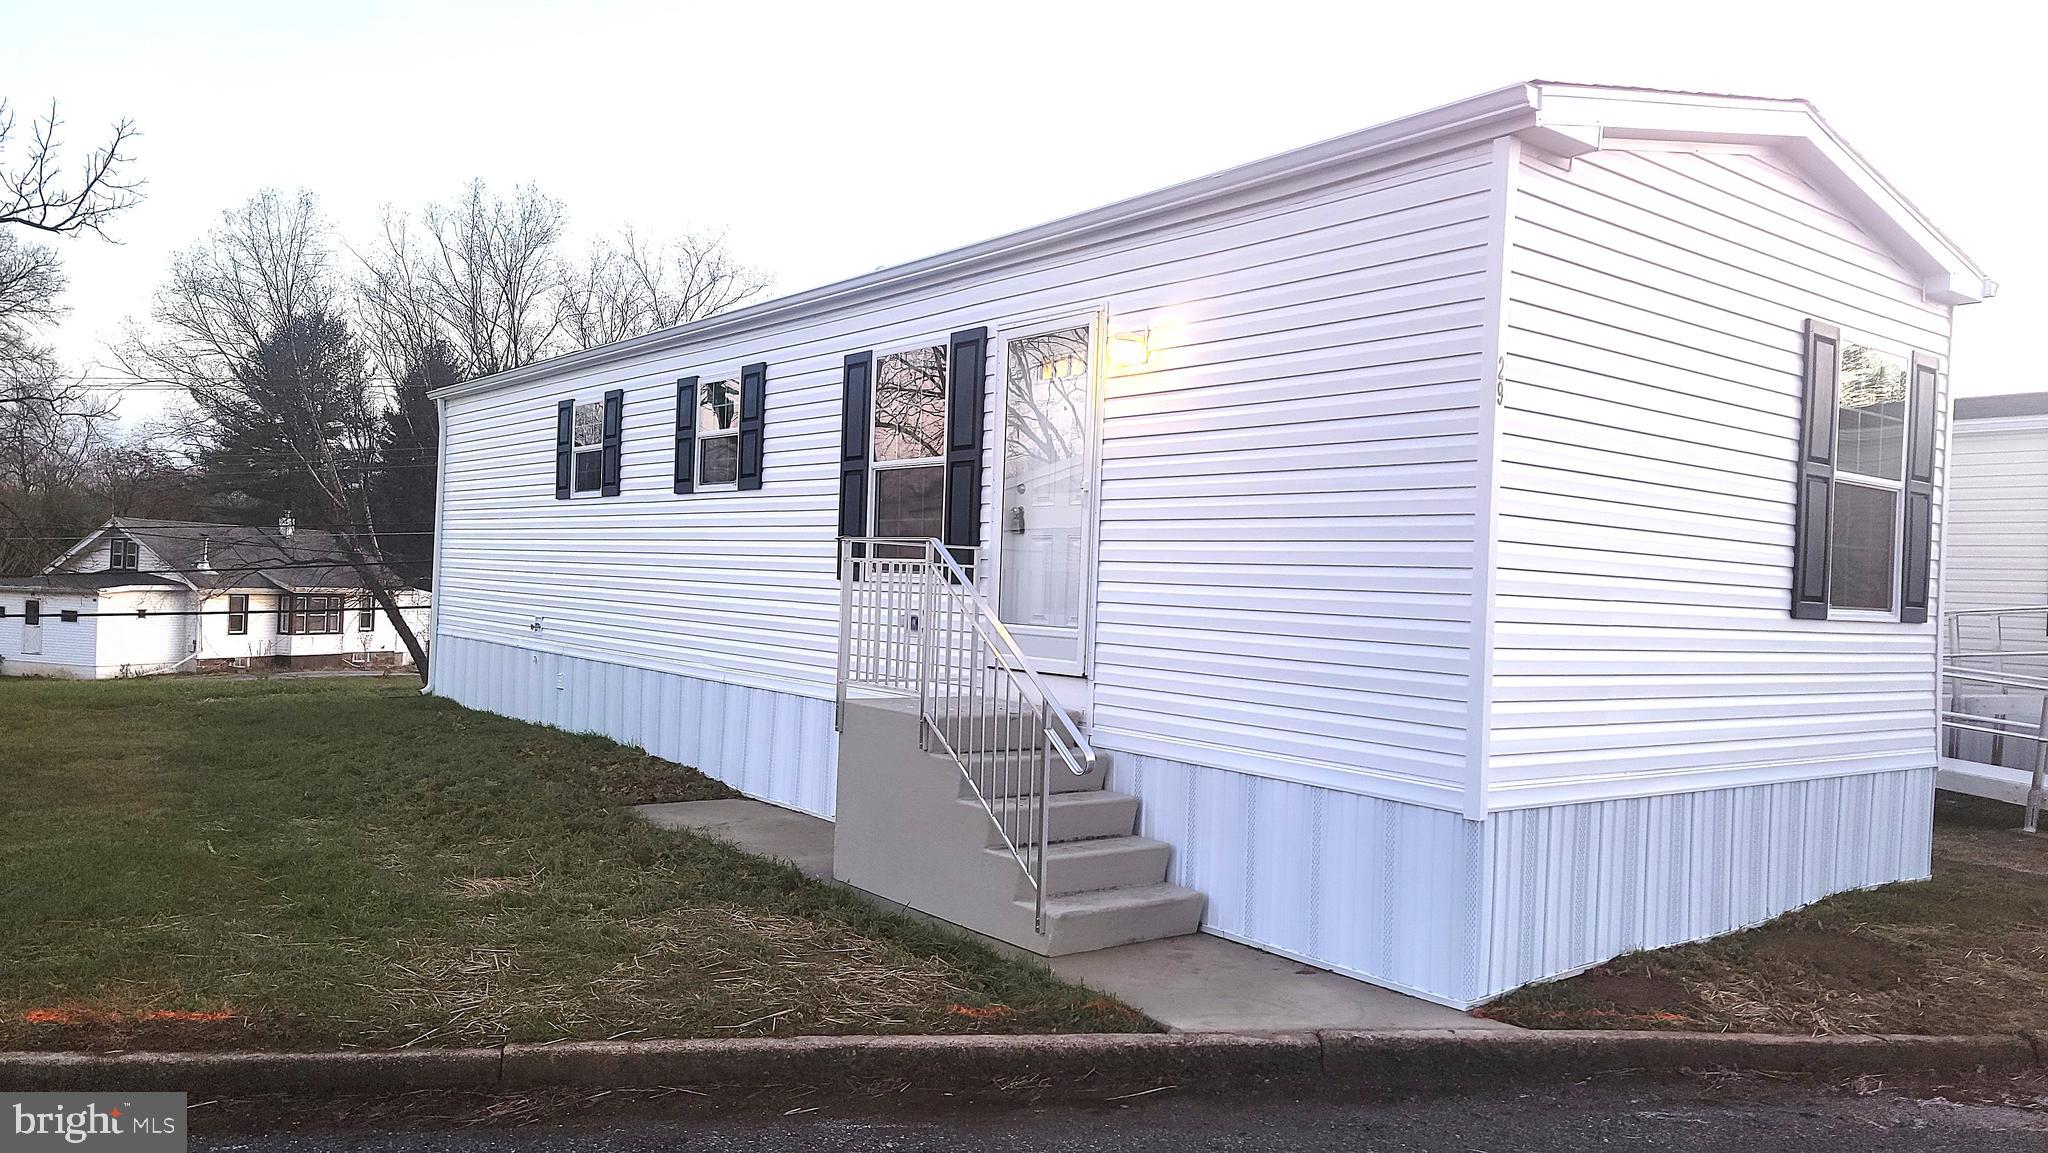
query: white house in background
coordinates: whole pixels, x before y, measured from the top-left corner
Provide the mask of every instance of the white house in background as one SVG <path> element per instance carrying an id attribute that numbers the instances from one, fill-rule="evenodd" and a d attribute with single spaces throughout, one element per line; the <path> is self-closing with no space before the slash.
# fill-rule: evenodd
<path id="1" fill-rule="evenodd" d="M 1801 101 L 1529 82 L 966 248 L 443 390 L 434 691 L 473 706 L 634 742 L 774 803 L 837 818 L 840 877 L 1051 953 L 1196 928 L 1460 1007 L 1634 950 L 1727 932 L 1839 890 L 1928 875 L 1936 750 L 1936 605 L 1952 309 L 1993 293 L 1985 275 Z M 948 141 L 938 161 L 997 181 L 1044 150 L 1040 141 Z"/>
<path id="2" fill-rule="evenodd" d="M 1943 554 L 1949 665 L 1965 667 L 1984 681 L 1949 680 L 1946 700 L 1952 711 L 1968 718 L 1947 734 L 1945 752 L 1958 759 L 2004 767 L 2004 772 L 1944 763 L 1941 786 L 2024 804 L 2043 751 L 2040 743 L 2014 735 L 2039 732 L 2048 682 L 2048 532 L 2048 392 L 1961 398 L 1956 400 L 1948 504 L 1948 546 Z"/>
<path id="3" fill-rule="evenodd" d="M 273 528 L 115 517 L 76 544 L 37 576 L 0 578 L 0 674 L 103 678 L 236 669 L 386 668 L 409 664 L 411 659 L 386 615 L 372 609 L 363 584 L 332 537 L 323 531 L 294 530 L 288 520 Z M 425 591 L 406 588 L 398 596 L 410 626 L 423 639 L 428 632 L 430 597 Z"/>

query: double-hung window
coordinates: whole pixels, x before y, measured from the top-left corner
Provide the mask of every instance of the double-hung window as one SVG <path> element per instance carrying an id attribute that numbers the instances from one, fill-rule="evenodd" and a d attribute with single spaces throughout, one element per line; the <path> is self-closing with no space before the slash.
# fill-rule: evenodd
<path id="1" fill-rule="evenodd" d="M 118 571 L 139 571 L 139 545 L 135 540 L 124 538 L 113 538 L 110 543 L 110 569 Z"/>
<path id="2" fill-rule="evenodd" d="M 228 598 L 227 633 L 231 635 L 245 635 L 248 631 L 248 596 L 244 594 L 231 594 Z"/>
<path id="3" fill-rule="evenodd" d="M 1925 352 L 1886 348 L 1817 318 L 1806 321 L 1804 407 L 1799 438 L 1791 574 L 1791 614 L 1796 620 L 1893 619 L 1906 624 L 1927 623 L 1933 604 L 1932 528 L 1936 483 L 1935 461 L 1942 374 L 1940 359 Z"/>
<path id="4" fill-rule="evenodd" d="M 336 634 L 341 632 L 345 598 L 338 595 L 292 595 L 282 599 L 280 618 L 281 631 L 293 635 L 309 635 Z"/>
<path id="5" fill-rule="evenodd" d="M 1830 556 L 1828 593 L 1830 609 L 1894 614 L 1896 605 L 1910 387 L 1906 359 L 1844 338 L 1840 346 L 1837 383 L 1833 506 L 1828 535 Z"/>
<path id="6" fill-rule="evenodd" d="M 946 484 L 947 350 L 942 344 L 883 355 L 874 361 L 873 390 L 871 533 L 879 537 L 932 538 L 944 535 L 944 504 Z"/>
<path id="7" fill-rule="evenodd" d="M 574 489 L 578 493 L 597 491 L 603 486 L 604 405 L 601 400 L 575 404 L 573 419 Z"/>
<path id="8" fill-rule="evenodd" d="M 695 424 L 698 457 L 696 484 L 698 488 L 736 487 L 738 479 L 741 391 L 739 382 L 734 380 L 714 380 L 698 384 Z"/>
<path id="9" fill-rule="evenodd" d="M 375 625 L 376 608 L 373 599 L 367 596 L 358 604 L 357 619 L 357 631 L 366 633 L 374 631 Z"/>

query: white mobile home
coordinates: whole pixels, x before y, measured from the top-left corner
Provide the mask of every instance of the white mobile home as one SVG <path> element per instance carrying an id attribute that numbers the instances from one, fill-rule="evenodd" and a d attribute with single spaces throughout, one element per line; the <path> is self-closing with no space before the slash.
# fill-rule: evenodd
<path id="1" fill-rule="evenodd" d="M 2042 731 L 2048 672 L 2048 392 L 1962 398 L 1956 399 L 1948 507 L 1949 543 L 1943 554 L 1949 680 L 1945 697 L 1955 723 L 1946 735 L 1946 752 L 1959 760 L 2004 767 L 2004 772 L 1945 762 L 1941 785 L 2024 804 L 2044 755 L 2042 742 L 2026 738 Z"/>
<path id="2" fill-rule="evenodd" d="M 433 690 L 471 705 L 635 742 L 772 802 L 839 819 L 840 876 L 975 928 L 1056 952 L 1195 928 L 1459 1006 L 1637 949 L 1724 932 L 1843 889 L 1927 875 L 1936 741 L 1936 598 L 1951 310 L 1993 291 L 1986 277 L 1802 102 L 1534 83 L 1515 86 L 961 250 L 444 390 Z"/>

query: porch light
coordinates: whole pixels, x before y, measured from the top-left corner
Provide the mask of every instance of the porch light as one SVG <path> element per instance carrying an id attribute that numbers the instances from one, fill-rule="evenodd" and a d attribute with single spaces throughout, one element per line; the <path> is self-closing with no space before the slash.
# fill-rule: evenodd
<path id="1" fill-rule="evenodd" d="M 1149 359 L 1149 328 L 1131 331 L 1119 332 L 1112 335 L 1110 342 L 1110 357 L 1112 366 L 1118 369 L 1131 369 L 1143 367 Z"/>

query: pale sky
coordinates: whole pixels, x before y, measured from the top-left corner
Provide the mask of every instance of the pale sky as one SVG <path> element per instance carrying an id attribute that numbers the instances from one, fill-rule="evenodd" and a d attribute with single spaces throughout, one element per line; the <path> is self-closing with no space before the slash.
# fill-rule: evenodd
<path id="1" fill-rule="evenodd" d="M 766 4 L 348 2 L 344 4 L 0 0 L 0 90 L 25 115 L 56 96 L 80 147 L 120 116 L 135 118 L 148 201 L 112 226 L 118 247 L 89 237 L 61 244 L 72 286 L 59 349 L 74 366 L 100 359 L 124 316 L 143 316 L 173 250 L 192 244 L 224 210 L 265 186 L 312 188 L 346 239 L 367 238 L 383 202 L 413 210 L 479 176 L 501 188 L 532 180 L 565 203 L 580 236 L 634 222 L 647 234 L 724 228 L 736 252 L 789 292 L 954 247 L 1532 77 L 1805 98 L 2002 284 L 1998 299 L 1960 309 L 1952 377 L 1959 395 L 2043 389 L 2028 334 L 2048 319 L 2048 246 L 2036 101 L 2040 42 L 2010 4 L 1590 3 L 1331 4 L 1259 3 Z"/>

